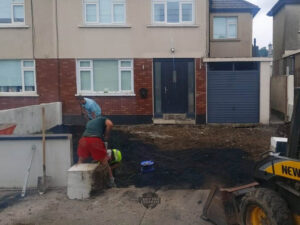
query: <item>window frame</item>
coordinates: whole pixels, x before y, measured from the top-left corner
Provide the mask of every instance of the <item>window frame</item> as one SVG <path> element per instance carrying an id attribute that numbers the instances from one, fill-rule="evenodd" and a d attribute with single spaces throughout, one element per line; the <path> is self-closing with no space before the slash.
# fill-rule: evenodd
<path id="1" fill-rule="evenodd" d="M 178 0 L 179 4 L 179 22 L 173 23 L 172 22 L 168 22 L 167 10 L 167 5 L 168 1 L 171 2 L 176 2 L 178 1 L 166 0 L 151 0 L 151 6 L 152 14 L 151 12 L 152 18 L 152 24 L 157 25 L 188 25 L 195 24 L 195 0 Z M 183 4 L 192 4 L 192 20 L 190 21 L 182 21 L 183 14 L 182 7 Z M 155 12 L 154 8 L 155 4 L 163 4 L 164 6 L 164 21 L 155 21 Z"/>
<path id="2" fill-rule="evenodd" d="M 36 65 L 35 60 L 26 59 L 24 60 L 20 60 L 21 68 L 21 73 L 22 87 L 22 91 L 18 92 L 4 92 L 0 91 L 0 96 L 14 96 L 21 95 L 36 96 L 37 94 L 37 90 L 36 73 Z M 25 73 L 26 71 L 33 72 L 34 80 L 34 91 L 26 91 L 25 88 Z M 32 67 L 28 67 L 24 66 L 24 62 L 33 62 L 33 66 Z M 5 61 L 11 61 L 9 60 L 2 60 Z M 14 60 L 13 58 L 12 60 Z"/>
<path id="3" fill-rule="evenodd" d="M 85 25 L 125 25 L 127 22 L 127 0 L 110 0 L 111 2 L 111 22 L 109 23 L 105 23 L 100 21 L 100 0 L 82 0 L 83 10 L 83 21 Z M 122 22 L 115 22 L 114 19 L 114 5 L 118 4 L 120 5 L 124 5 L 124 21 Z M 87 18 L 86 7 L 89 4 L 96 4 L 96 21 L 94 22 L 89 22 L 85 19 Z"/>
<path id="4" fill-rule="evenodd" d="M 24 1 L 23 3 L 14 3 L 13 0 L 12 0 L 11 5 L 11 20 L 12 22 L 8 24 L 17 25 L 25 25 L 25 5 L 25 0 Z M 14 17 L 15 17 L 14 14 L 14 6 L 23 6 L 23 10 L 24 16 L 23 20 L 24 20 L 23 22 L 15 22 Z"/>
<path id="5" fill-rule="evenodd" d="M 213 16 L 213 32 L 212 37 L 213 35 L 213 40 L 234 40 L 238 39 L 238 16 Z M 226 29 L 226 37 L 224 38 L 215 38 L 215 23 L 214 25 L 215 18 L 222 18 L 226 20 L 226 27 L 225 25 Z M 229 26 L 233 24 L 234 23 L 230 23 L 229 20 L 231 18 L 235 18 L 236 24 L 235 22 L 236 28 L 236 37 L 232 38 L 233 37 L 228 37 L 228 34 Z"/>
<path id="6" fill-rule="evenodd" d="M 10 16 L 11 22 L 9 23 L 0 23 L 0 27 L 18 26 L 25 26 L 26 24 L 26 17 L 25 12 L 26 14 L 25 5 L 25 0 L 21 3 L 16 2 L 16 3 L 12 0 L 11 0 L 10 5 Z M 23 12 L 24 16 L 23 18 L 23 22 L 19 22 L 15 21 L 14 16 L 14 6 L 23 6 Z"/>
<path id="7" fill-rule="evenodd" d="M 98 96 L 133 96 L 135 95 L 134 90 L 134 60 L 132 59 L 77 59 L 76 65 L 77 69 L 76 73 L 77 89 L 77 95 Z M 94 91 L 94 61 L 96 60 L 113 60 L 118 61 L 118 91 Z M 80 72 L 82 71 L 90 71 L 91 81 L 91 89 L 89 90 L 81 90 L 81 81 Z M 122 90 L 122 71 L 130 71 L 131 73 L 131 90 Z M 90 67 L 82 67 L 80 66 L 80 62 L 84 62 L 85 61 L 89 61 L 90 63 Z M 132 66 L 128 67 L 122 67 L 121 64 L 123 62 L 130 62 Z"/>

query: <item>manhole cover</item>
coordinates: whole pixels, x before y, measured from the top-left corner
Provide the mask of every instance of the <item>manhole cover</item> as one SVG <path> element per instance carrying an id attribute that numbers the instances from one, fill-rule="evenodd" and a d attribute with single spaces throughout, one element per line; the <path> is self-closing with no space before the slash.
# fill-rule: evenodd
<path id="1" fill-rule="evenodd" d="M 159 203 L 160 204 L 161 199 L 160 198 L 156 193 L 152 192 L 146 192 L 148 193 L 144 193 L 139 199 L 139 201 L 144 207 L 148 209 L 152 209 L 156 207 Z"/>

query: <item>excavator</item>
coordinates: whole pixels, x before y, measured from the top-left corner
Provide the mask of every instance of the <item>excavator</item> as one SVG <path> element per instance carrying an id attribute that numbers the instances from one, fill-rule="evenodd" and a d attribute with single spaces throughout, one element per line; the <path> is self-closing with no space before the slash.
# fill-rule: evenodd
<path id="1" fill-rule="evenodd" d="M 261 159 L 256 163 L 254 171 L 254 177 L 255 182 L 242 186 L 230 188 L 222 188 L 216 187 L 211 190 L 202 212 L 202 218 L 210 221 L 217 225 L 300 225 L 300 88 L 295 88 L 295 101 L 291 123 L 290 132 L 286 149 L 282 152 L 269 151 L 263 154 Z"/>

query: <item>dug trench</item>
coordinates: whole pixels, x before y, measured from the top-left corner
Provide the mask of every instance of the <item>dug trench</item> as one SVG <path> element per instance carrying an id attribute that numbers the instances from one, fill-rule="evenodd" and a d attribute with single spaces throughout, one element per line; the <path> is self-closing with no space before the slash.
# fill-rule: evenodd
<path id="1" fill-rule="evenodd" d="M 123 156 L 122 165 L 116 172 L 116 183 L 119 188 L 132 186 L 143 187 L 149 186 L 158 189 L 162 188 L 173 189 L 189 189 L 210 188 L 216 185 L 222 187 L 228 187 L 246 184 L 253 181 L 252 176 L 255 160 L 259 158 L 259 155 L 269 149 L 270 137 L 275 134 L 278 128 L 270 127 L 254 127 L 238 128 L 234 127 L 166 126 L 147 125 L 145 126 L 123 126 L 117 127 L 112 131 L 109 143 L 109 148 L 115 148 L 121 150 Z M 78 161 L 76 151 L 78 141 L 85 127 L 69 127 L 70 132 L 73 134 L 74 162 Z M 155 171 L 145 174 L 141 173 L 141 168 L 140 163 L 145 160 L 151 160 L 155 163 L 154 167 Z"/>

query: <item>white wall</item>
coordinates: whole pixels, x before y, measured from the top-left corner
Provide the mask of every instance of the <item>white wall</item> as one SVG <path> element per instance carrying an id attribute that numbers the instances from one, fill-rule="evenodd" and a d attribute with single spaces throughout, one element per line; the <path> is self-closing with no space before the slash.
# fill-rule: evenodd
<path id="1" fill-rule="evenodd" d="M 270 86 L 272 71 L 271 62 L 260 62 L 260 123 L 265 124 L 269 124 L 270 116 Z"/>
<path id="2" fill-rule="evenodd" d="M 280 76 L 272 76 L 271 79 L 271 109 L 275 110 L 283 114 L 284 115 L 286 120 L 290 121 L 292 114 L 293 109 L 294 93 L 294 77 L 293 75 L 285 76 L 287 75 L 284 75 Z"/>
<path id="3" fill-rule="evenodd" d="M 0 124 L 8 124 L 12 123 L 17 124 L 14 134 L 27 134 L 40 132 L 42 129 L 42 107 L 45 107 L 46 123 L 46 129 L 49 129 L 58 125 L 62 125 L 62 106 L 61 102 L 56 102 L 54 103 L 35 105 L 5 110 L 0 110 Z"/>
<path id="4" fill-rule="evenodd" d="M 289 75 L 287 78 L 287 102 L 288 100 L 287 105 L 287 117 L 288 121 L 291 121 L 292 117 L 294 102 L 294 77 L 293 75 Z"/>
<path id="5" fill-rule="evenodd" d="M 33 158 L 32 165 L 28 182 L 28 187 L 37 187 L 37 177 L 42 175 L 42 142 L 41 135 L 19 136 L 12 135 L 14 136 L 0 136 L 0 188 L 21 188 L 23 185 L 25 175 L 31 157 L 32 147 L 34 144 L 36 147 L 35 153 Z M 51 176 L 51 180 L 50 187 L 65 187 L 67 184 L 67 171 L 73 163 L 72 146 L 72 135 L 65 134 L 63 135 L 47 135 L 51 140 L 46 140 L 46 171 L 47 175 Z M 14 139 L 21 139 L 19 140 L 12 140 Z"/>

